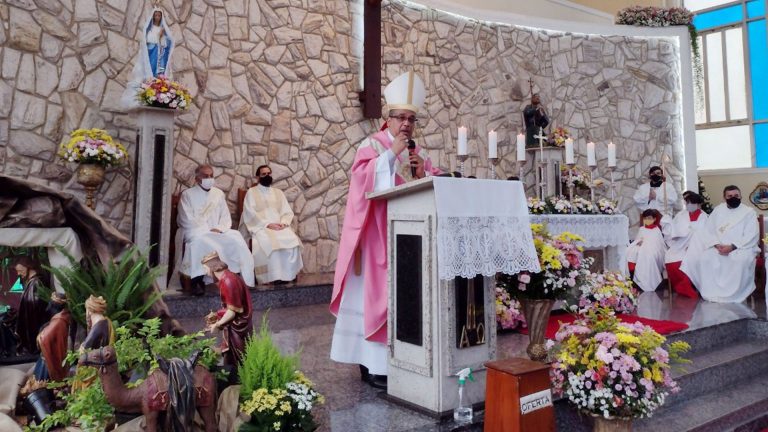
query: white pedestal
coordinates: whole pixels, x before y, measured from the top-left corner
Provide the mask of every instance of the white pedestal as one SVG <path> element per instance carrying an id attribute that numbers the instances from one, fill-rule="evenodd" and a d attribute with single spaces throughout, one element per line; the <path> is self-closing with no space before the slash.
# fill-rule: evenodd
<path id="1" fill-rule="evenodd" d="M 173 167 L 173 138 L 175 110 L 147 107 L 142 107 L 133 111 L 137 114 L 136 161 L 134 183 L 136 194 L 134 202 L 133 241 L 143 251 L 148 254 L 150 266 L 166 266 L 166 272 L 157 279 L 158 287 L 164 290 L 166 286 L 169 254 L 171 201 L 170 180 Z"/>
<path id="2" fill-rule="evenodd" d="M 528 159 L 533 161 L 536 185 L 536 196 L 541 192 L 541 198 L 562 194 L 560 180 L 560 167 L 564 162 L 564 148 L 551 146 L 541 148 L 537 147 L 527 149 L 528 155 Z"/>

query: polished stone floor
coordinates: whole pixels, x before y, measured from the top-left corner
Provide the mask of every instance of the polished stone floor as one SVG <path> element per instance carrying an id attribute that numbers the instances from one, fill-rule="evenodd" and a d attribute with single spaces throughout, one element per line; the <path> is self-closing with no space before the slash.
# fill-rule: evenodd
<path id="1" fill-rule="evenodd" d="M 334 363 L 328 358 L 334 321 L 325 304 L 274 309 L 269 312 L 269 323 L 276 342 L 286 353 L 301 350 L 302 368 L 308 377 L 316 383 L 320 392 L 326 396 L 327 403 L 316 411 L 321 431 L 345 432 L 412 431 L 446 431 L 452 428 L 429 417 L 391 403 L 382 398 L 383 393 L 360 381 L 357 366 Z M 748 301 L 743 304 L 717 304 L 674 296 L 670 299 L 667 293 L 660 291 L 641 294 L 638 314 L 647 318 L 681 321 L 688 323 L 691 329 L 705 327 L 744 318 L 765 318 L 765 300 Z M 502 358 L 524 355 L 527 337 L 514 332 L 500 335 L 498 351 Z M 203 328 L 202 317 L 180 318 L 186 329 L 191 331 Z M 263 311 L 257 311 L 253 323 L 260 323 Z"/>

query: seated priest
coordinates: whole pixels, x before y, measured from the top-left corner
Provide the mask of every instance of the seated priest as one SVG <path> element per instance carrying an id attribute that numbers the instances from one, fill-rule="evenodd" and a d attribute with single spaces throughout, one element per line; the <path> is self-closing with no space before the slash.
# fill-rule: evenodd
<path id="1" fill-rule="evenodd" d="M 183 240 L 185 245 L 181 271 L 192 278 L 194 294 L 201 296 L 204 292 L 204 282 L 205 270 L 200 261 L 206 256 L 215 251 L 233 273 L 241 273 L 243 279 L 248 286 L 255 287 L 253 264 L 253 258 L 242 236 L 238 231 L 231 229 L 232 221 L 223 191 L 215 187 L 213 168 L 208 165 L 200 165 L 195 171 L 196 185 L 184 191 L 181 196 L 177 219 L 179 227 L 183 230 Z"/>
<path id="2" fill-rule="evenodd" d="M 705 225 L 708 215 L 701 210 L 701 205 L 704 201 L 700 195 L 687 190 L 683 195 L 685 203 L 685 209 L 677 213 L 673 220 L 663 226 L 663 232 L 668 248 L 665 257 L 665 266 L 672 289 L 679 294 L 687 297 L 698 298 L 698 294 L 686 274 L 680 271 L 680 265 L 687 252 L 692 237 Z"/>
<path id="3" fill-rule="evenodd" d="M 425 99 L 425 88 L 421 79 L 411 71 L 392 80 L 383 91 L 387 104 L 384 110 L 387 120 L 379 132 L 365 139 L 358 145 L 352 166 L 344 220 L 336 265 L 330 310 L 336 317 L 330 356 L 333 361 L 360 365 L 361 378 L 375 388 L 386 388 L 387 362 L 387 310 L 388 298 L 386 237 L 387 202 L 366 199 L 366 193 L 383 190 L 427 176 L 440 174 L 440 170 L 434 168 L 425 151 L 415 144 L 411 145 L 417 120 L 416 116 Z"/>
<path id="4" fill-rule="evenodd" d="M 737 186 L 731 185 L 724 189 L 723 197 L 725 202 L 717 206 L 709 216 L 703 228 L 699 231 L 690 244 L 688 252 L 682 262 L 681 269 L 699 290 L 703 299 L 713 302 L 728 303 L 741 303 L 755 290 L 755 273 L 756 257 L 758 252 L 759 230 L 756 212 L 751 208 L 741 204 L 741 192 Z"/>
<path id="5" fill-rule="evenodd" d="M 293 281 L 303 266 L 301 251 L 302 243 L 298 237 L 290 227 L 294 214 L 282 190 L 272 187 L 272 171 L 268 165 L 261 165 L 257 170 L 259 184 L 249 189 L 244 200 L 243 211 L 239 228 L 245 238 L 252 238 L 252 249 L 256 280 L 260 285 L 276 281 Z"/>
<path id="6" fill-rule="evenodd" d="M 666 248 L 660 225 L 662 215 L 659 211 L 652 209 L 646 209 L 642 214 L 643 227 L 639 228 L 635 241 L 627 248 L 627 256 L 630 273 L 635 284 L 645 292 L 655 291 L 663 279 L 662 274 Z"/>
<path id="7" fill-rule="evenodd" d="M 650 181 L 639 186 L 633 197 L 639 211 L 642 212 L 647 209 L 653 209 L 657 210 L 665 215 L 671 216 L 674 211 L 674 206 L 678 199 L 678 195 L 674 187 L 671 183 L 666 181 L 662 168 L 658 166 L 654 166 L 649 169 L 649 175 Z"/>

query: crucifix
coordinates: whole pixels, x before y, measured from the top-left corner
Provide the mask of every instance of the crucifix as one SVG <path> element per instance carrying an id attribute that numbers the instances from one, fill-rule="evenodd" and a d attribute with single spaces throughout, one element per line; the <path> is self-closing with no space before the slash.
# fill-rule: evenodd
<path id="1" fill-rule="evenodd" d="M 548 168 L 547 163 L 543 159 L 544 155 L 543 148 L 543 144 L 546 137 L 543 132 L 543 128 L 539 127 L 539 135 L 534 135 L 534 138 L 539 140 L 539 149 L 540 151 L 538 157 L 538 173 L 539 199 L 544 199 L 544 191 L 546 187 L 547 170 Z"/>

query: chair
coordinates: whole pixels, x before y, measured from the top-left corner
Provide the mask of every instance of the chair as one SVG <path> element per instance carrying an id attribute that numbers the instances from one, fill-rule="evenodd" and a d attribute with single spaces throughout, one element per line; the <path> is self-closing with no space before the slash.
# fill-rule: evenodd
<path id="1" fill-rule="evenodd" d="M 176 242 L 175 240 L 178 233 L 178 225 L 177 221 L 178 211 L 178 207 L 181 197 L 181 193 L 178 189 L 171 197 L 171 223 L 169 249 L 169 269 L 172 269 L 168 273 L 168 280 L 169 282 L 174 273 L 179 271 L 179 269 L 174 268 L 176 263 Z M 191 292 L 192 288 L 192 285 L 190 277 L 179 272 L 179 278 L 182 292 Z M 184 253 L 184 243 L 181 241 L 181 251 L 179 251 L 182 257 Z"/>

